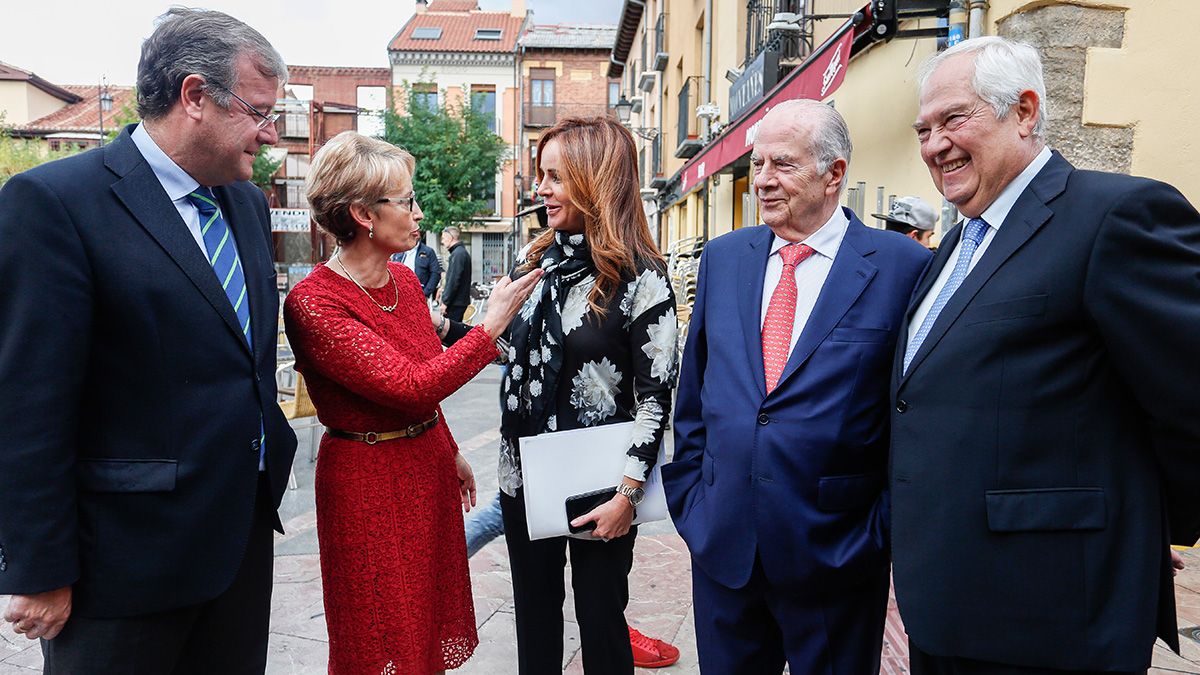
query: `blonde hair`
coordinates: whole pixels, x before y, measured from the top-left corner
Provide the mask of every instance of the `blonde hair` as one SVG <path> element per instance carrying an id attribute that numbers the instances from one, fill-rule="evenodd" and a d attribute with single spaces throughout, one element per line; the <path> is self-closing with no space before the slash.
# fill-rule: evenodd
<path id="1" fill-rule="evenodd" d="M 314 221 L 342 244 L 352 241 L 360 229 L 350 212 L 350 205 L 362 204 L 374 207 L 376 202 L 398 186 L 411 187 L 415 161 L 410 153 L 386 142 L 351 131 L 344 131 L 331 138 L 313 157 L 306 183 L 306 195 Z"/>
<path id="2" fill-rule="evenodd" d="M 637 152 L 631 133 L 614 119 L 599 116 L 588 118 L 565 118 L 542 135 L 538 145 L 538 181 L 545 179 L 539 162 L 544 146 L 552 140 L 558 140 L 562 165 L 560 172 L 567 196 L 584 217 L 584 231 L 596 271 L 597 281 L 588 298 L 590 308 L 601 316 L 622 281 L 637 276 L 639 265 L 666 267 L 650 232 L 640 198 Z M 536 268 L 554 238 L 554 231 L 548 230 L 531 244 L 527 259 L 529 268 Z"/>

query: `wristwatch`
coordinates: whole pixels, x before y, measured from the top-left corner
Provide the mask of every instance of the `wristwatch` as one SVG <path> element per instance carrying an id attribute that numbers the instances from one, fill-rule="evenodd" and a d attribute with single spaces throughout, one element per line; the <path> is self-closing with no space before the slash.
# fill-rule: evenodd
<path id="1" fill-rule="evenodd" d="M 632 487 L 622 482 L 617 485 L 617 492 L 627 497 L 631 505 L 635 508 L 643 501 L 645 494 L 644 489 L 640 487 Z"/>

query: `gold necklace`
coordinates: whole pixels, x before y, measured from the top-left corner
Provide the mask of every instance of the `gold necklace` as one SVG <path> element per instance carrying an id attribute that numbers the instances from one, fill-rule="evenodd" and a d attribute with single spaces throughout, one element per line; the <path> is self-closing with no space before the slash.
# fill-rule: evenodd
<path id="1" fill-rule="evenodd" d="M 339 266 L 345 274 L 370 300 L 383 311 L 391 313 L 395 310 L 399 303 L 399 295 L 397 281 L 388 269 L 388 274 L 392 281 L 395 295 L 395 301 L 389 306 L 382 305 L 360 284 L 348 270 L 340 258 L 340 247 L 335 253 L 334 258 L 337 262 Z"/>

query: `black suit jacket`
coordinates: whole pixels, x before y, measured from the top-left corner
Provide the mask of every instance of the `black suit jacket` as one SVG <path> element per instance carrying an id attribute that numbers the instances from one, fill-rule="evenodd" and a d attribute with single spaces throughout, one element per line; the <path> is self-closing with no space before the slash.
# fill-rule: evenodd
<path id="1" fill-rule="evenodd" d="M 1167 543 L 1192 544 L 1200 535 L 1200 373 L 1200 215 L 1175 188 L 1148 179 L 1077 170 L 1056 153 L 1018 200 L 987 250 L 939 316 L 905 375 L 900 370 L 907 339 L 900 339 L 893 381 L 891 481 L 894 575 L 899 608 L 913 643 L 933 654 L 1072 670 L 1142 670 L 1149 666 L 1156 633 L 1178 649 Z M 908 317 L 949 259 L 962 232 L 953 229 L 917 290 Z"/>
<path id="2" fill-rule="evenodd" d="M 470 304 L 471 261 L 469 252 L 463 243 L 459 242 L 449 250 L 449 257 L 446 268 L 446 276 L 442 296 L 442 303 L 448 306 L 464 306 Z"/>
<path id="3" fill-rule="evenodd" d="M 267 445 L 266 464 L 275 505 L 282 498 L 295 449 L 295 437 L 277 405 L 274 379 L 278 305 L 271 254 L 269 215 L 262 192 L 246 182 L 215 188 L 244 266 L 254 342 L 253 354 L 242 336 L 232 308 L 207 260 L 129 135 L 132 126 L 106 147 L 42 166 L 9 180 L 0 197 L 0 400 L 0 593 L 35 593 L 74 584 L 74 612 L 89 616 L 132 616 L 203 602 L 226 590 L 239 567 L 250 530 L 258 479 L 260 412 Z"/>
<path id="4" fill-rule="evenodd" d="M 432 297 L 435 293 L 441 278 L 442 268 L 434 250 L 423 242 L 419 242 L 415 250 L 416 257 L 414 267 L 414 271 L 422 287 L 425 297 Z"/>

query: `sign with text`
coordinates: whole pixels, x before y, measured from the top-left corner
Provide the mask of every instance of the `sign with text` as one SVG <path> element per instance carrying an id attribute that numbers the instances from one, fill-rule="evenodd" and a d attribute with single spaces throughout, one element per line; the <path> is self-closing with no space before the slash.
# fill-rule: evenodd
<path id="1" fill-rule="evenodd" d="M 734 119 L 749 106 L 761 100 L 766 92 L 774 88 L 778 82 L 779 68 L 779 52 L 771 50 L 765 50 L 752 61 L 729 89 L 728 119 Z"/>
<path id="2" fill-rule="evenodd" d="M 310 232 L 310 213 L 308 209 L 296 209 L 272 208 L 270 211 L 272 232 Z"/>

